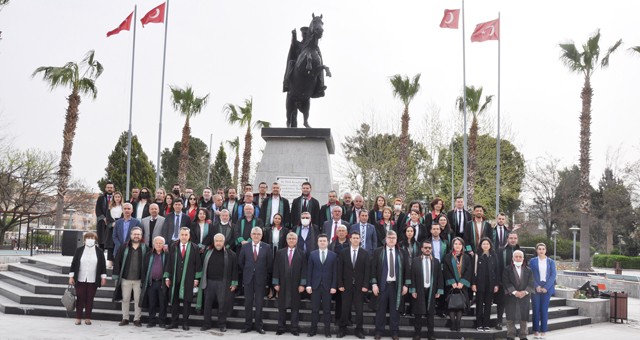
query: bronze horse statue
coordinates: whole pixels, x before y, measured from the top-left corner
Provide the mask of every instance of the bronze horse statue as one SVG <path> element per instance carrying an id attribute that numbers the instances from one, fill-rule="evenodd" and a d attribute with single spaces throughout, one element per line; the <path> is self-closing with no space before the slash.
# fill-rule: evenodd
<path id="1" fill-rule="evenodd" d="M 303 113 L 305 127 L 310 128 L 308 121 L 310 105 L 310 98 L 317 98 L 325 96 L 324 73 L 326 71 L 326 77 L 332 77 L 329 68 L 323 64 L 322 56 L 318 46 L 318 41 L 323 35 L 323 28 L 322 15 L 316 17 L 312 12 L 312 20 L 309 26 L 301 28 L 303 39 L 300 43 L 296 40 L 295 29 L 292 32 L 292 44 L 289 53 L 287 68 L 285 75 L 283 92 L 287 92 L 286 100 L 287 122 L 287 127 L 297 127 L 297 118 L 298 110 Z"/>

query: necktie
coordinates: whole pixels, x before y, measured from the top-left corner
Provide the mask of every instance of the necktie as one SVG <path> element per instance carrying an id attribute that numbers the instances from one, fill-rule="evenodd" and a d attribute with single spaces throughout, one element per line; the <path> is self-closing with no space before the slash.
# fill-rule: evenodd
<path id="1" fill-rule="evenodd" d="M 108 204 L 110 204 L 111 199 L 111 195 L 107 195 Z"/>
<path id="2" fill-rule="evenodd" d="M 321 263 L 324 264 L 325 260 L 325 251 L 321 251 Z"/>
<path id="3" fill-rule="evenodd" d="M 395 276 L 395 264 L 394 260 L 393 249 L 389 249 L 389 274 L 390 278 L 394 278 Z"/>
<path id="4" fill-rule="evenodd" d="M 303 209 L 303 211 L 307 211 L 308 207 L 307 206 L 307 200 L 308 199 L 304 198 Z"/>
<path id="5" fill-rule="evenodd" d="M 254 243 L 253 248 L 254 248 L 253 251 L 253 255 L 254 263 L 257 259 L 258 255 L 256 246 Z"/>
<path id="6" fill-rule="evenodd" d="M 463 230 L 463 224 L 462 211 L 459 210 L 458 213 L 458 224 L 460 232 L 464 231 Z"/>
<path id="7" fill-rule="evenodd" d="M 337 228 L 337 221 L 334 221 L 333 235 L 332 240 L 336 240 L 337 238 L 336 232 Z"/>
<path id="8" fill-rule="evenodd" d="M 288 261 L 289 265 L 290 266 L 291 266 L 293 253 L 293 249 L 289 249 Z"/>
<path id="9" fill-rule="evenodd" d="M 361 245 L 365 250 L 366 248 L 365 246 L 366 242 L 366 228 L 364 224 L 361 224 Z"/>
<path id="10" fill-rule="evenodd" d="M 176 215 L 174 225 L 174 231 L 173 238 L 174 240 L 178 238 L 179 236 L 179 227 L 180 229 L 179 222 L 179 215 Z"/>
<path id="11" fill-rule="evenodd" d="M 499 226 L 499 242 L 498 246 L 501 246 L 502 245 L 503 235 L 502 226 Z"/>
<path id="12" fill-rule="evenodd" d="M 356 260 L 357 254 L 357 250 L 353 250 L 352 263 L 353 267 L 355 267 Z"/>
<path id="13" fill-rule="evenodd" d="M 425 277 L 424 287 L 427 288 L 430 286 L 430 263 L 429 259 L 425 257 L 423 260 L 424 264 L 423 266 L 424 270 L 424 279 Z"/>
<path id="14" fill-rule="evenodd" d="M 184 244 L 182 246 L 181 255 L 183 259 L 184 259 L 186 251 L 186 248 Z"/>
<path id="15" fill-rule="evenodd" d="M 479 224 L 474 223 L 476 227 L 476 246 L 478 246 L 481 238 L 481 234 L 482 224 L 478 225 Z"/>

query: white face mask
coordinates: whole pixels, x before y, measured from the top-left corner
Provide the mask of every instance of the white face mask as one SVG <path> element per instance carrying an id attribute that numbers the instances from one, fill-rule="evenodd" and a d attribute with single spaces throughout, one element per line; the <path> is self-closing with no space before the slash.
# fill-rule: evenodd
<path id="1" fill-rule="evenodd" d="M 307 225 L 308 227 L 310 223 L 310 219 L 306 218 L 302 218 L 301 220 L 301 224 L 306 227 Z"/>
<path id="2" fill-rule="evenodd" d="M 397 210 L 401 210 L 402 205 L 401 207 L 401 205 L 394 205 L 394 209 Z"/>
<path id="3" fill-rule="evenodd" d="M 514 265 L 517 267 L 521 267 L 523 263 L 524 262 L 519 261 L 519 262 L 514 261 Z"/>
<path id="4" fill-rule="evenodd" d="M 90 239 L 90 238 L 85 240 L 85 245 L 88 247 L 93 247 L 95 244 L 95 239 Z"/>

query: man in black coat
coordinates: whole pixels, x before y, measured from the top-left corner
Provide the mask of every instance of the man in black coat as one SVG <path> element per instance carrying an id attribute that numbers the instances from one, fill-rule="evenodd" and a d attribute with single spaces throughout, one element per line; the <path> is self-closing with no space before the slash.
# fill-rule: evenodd
<path id="1" fill-rule="evenodd" d="M 465 225 L 463 241 L 465 242 L 465 252 L 469 254 L 473 259 L 474 253 L 479 246 L 480 240 L 484 237 L 492 238 L 492 228 L 489 222 L 484 218 L 484 208 L 480 205 L 476 205 L 473 210 L 474 214 L 473 219 Z"/>
<path id="2" fill-rule="evenodd" d="M 411 275 L 407 277 L 407 284 L 411 287 L 409 291 L 416 303 L 412 303 L 414 316 L 414 340 L 419 340 L 423 322 L 422 316 L 426 314 L 427 322 L 427 339 L 433 340 L 434 322 L 435 309 L 437 300 L 444 292 L 444 282 L 439 260 L 431 256 L 432 244 L 428 241 L 422 241 L 422 256 L 413 258 L 411 268 Z"/>
<path id="3" fill-rule="evenodd" d="M 319 228 L 315 225 L 311 223 L 311 216 L 309 212 L 304 212 L 301 214 L 300 221 L 301 225 L 296 226 L 293 230 L 298 236 L 297 247 L 308 257 L 312 251 L 317 249 L 317 238 L 320 234 Z"/>
<path id="4" fill-rule="evenodd" d="M 389 326 L 393 340 L 398 340 L 399 324 L 399 311 L 400 305 L 403 300 L 402 297 L 407 294 L 408 288 L 405 284 L 405 279 L 408 273 L 408 254 L 396 246 L 397 240 L 397 233 L 391 230 L 386 233 L 387 242 L 386 246 L 380 247 L 375 250 L 371 262 L 371 282 L 373 295 L 378 299 L 378 307 L 376 311 L 375 322 L 375 340 L 379 340 L 386 324 L 386 317 L 387 309 L 389 312 Z"/>
<path id="5" fill-rule="evenodd" d="M 190 230 L 186 227 L 181 227 L 179 234 L 179 241 L 173 242 L 169 248 L 169 254 L 164 273 L 165 283 L 169 291 L 169 299 L 171 306 L 171 323 L 165 328 L 169 329 L 178 328 L 180 301 L 182 301 L 183 307 L 183 330 L 189 330 L 188 320 L 190 315 L 191 305 L 194 295 L 193 291 L 199 284 L 202 273 L 201 270 L 201 258 L 198 246 L 194 243 L 189 241 L 190 235 Z"/>
<path id="6" fill-rule="evenodd" d="M 471 221 L 472 217 L 470 213 L 464 209 L 464 199 L 459 196 L 455 198 L 455 208 L 447 213 L 447 217 L 452 229 L 457 237 L 464 238 L 464 229 L 467 222 Z"/>
<path id="7" fill-rule="evenodd" d="M 235 225 L 238 220 L 239 215 L 238 212 L 238 208 L 241 203 L 237 198 L 237 192 L 235 188 L 229 188 L 227 193 L 227 197 L 228 197 L 224 202 L 223 207 L 229 211 L 230 212 L 231 220 Z"/>
<path id="8" fill-rule="evenodd" d="M 506 296 L 507 340 L 514 340 L 516 334 L 515 321 L 520 319 L 520 328 L 518 337 L 522 340 L 527 339 L 528 330 L 527 323 L 529 319 L 531 296 L 534 292 L 534 283 L 533 274 L 529 268 L 524 264 L 524 254 L 520 249 L 513 252 L 513 263 L 504 269 L 502 280 Z M 519 308 L 520 315 L 516 312 Z"/>
<path id="9" fill-rule="evenodd" d="M 208 245 L 213 243 L 213 236 L 219 233 L 225 237 L 225 248 L 232 250 L 236 248 L 234 247 L 235 241 L 233 237 L 234 235 L 234 228 L 230 220 L 230 215 L 228 210 L 223 209 L 219 216 L 219 221 L 214 223 L 210 228 L 209 236 L 204 240 L 203 244 Z"/>
<path id="10" fill-rule="evenodd" d="M 302 195 L 293 200 L 291 208 L 291 225 L 295 226 L 300 225 L 300 217 L 303 212 L 309 212 L 311 219 L 311 223 L 314 224 L 319 225 L 319 216 L 320 206 L 319 201 L 311 196 L 311 184 L 308 182 L 304 182 L 302 185 Z"/>
<path id="11" fill-rule="evenodd" d="M 340 214 L 337 218 L 339 220 L 344 213 L 344 207 L 341 206 L 337 196 L 337 192 L 333 190 L 328 193 L 328 203 L 321 206 L 318 217 L 319 217 L 318 225 L 323 226 L 322 232 L 327 234 L 332 241 L 333 236 L 328 229 L 324 229 L 325 222 L 330 221 L 333 216 L 334 221 L 336 218 L 333 213 L 334 208 L 340 208 Z"/>
<path id="12" fill-rule="evenodd" d="M 266 334 L 263 328 L 262 311 L 265 294 L 265 288 L 269 275 L 272 271 L 273 265 L 273 252 L 271 247 L 267 244 L 260 241 L 262 238 L 262 228 L 256 226 L 251 229 L 251 241 L 244 244 L 238 252 L 238 263 L 242 273 L 242 283 L 244 288 L 245 300 L 245 326 L 240 333 L 246 333 L 252 330 L 253 314 L 253 309 L 255 305 L 255 329 L 260 334 Z"/>
<path id="13" fill-rule="evenodd" d="M 201 330 L 205 331 L 211 328 L 212 324 L 211 315 L 213 303 L 216 301 L 218 306 L 218 325 L 221 332 L 226 332 L 227 313 L 232 310 L 233 305 L 232 300 L 238 285 L 238 267 L 236 254 L 232 251 L 225 248 L 225 236 L 219 233 L 213 237 L 213 245 L 208 247 L 204 255 L 202 277 L 202 281 L 198 295 L 197 308 L 201 305 L 203 292 L 204 294 L 204 304 L 202 308 L 204 312 L 203 323 Z"/>
<path id="14" fill-rule="evenodd" d="M 343 206 L 331 206 L 331 214 L 329 219 L 325 220 L 323 224 L 321 224 L 321 232 L 327 234 L 329 238 L 330 242 L 337 240 L 337 235 L 336 231 L 339 225 L 351 226 L 347 221 L 341 219 L 343 212 Z"/>
<path id="15" fill-rule="evenodd" d="M 264 199 L 260 207 L 260 219 L 264 222 L 267 227 L 273 224 L 272 218 L 276 213 L 280 213 L 283 217 L 282 225 L 287 228 L 291 227 L 290 219 L 291 211 L 289 200 L 280 195 L 280 186 L 278 182 L 274 182 L 272 185 L 272 191 L 271 195 Z"/>
<path id="16" fill-rule="evenodd" d="M 235 239 L 236 249 L 240 249 L 243 245 L 250 242 L 252 238 L 251 233 L 254 227 L 258 227 L 262 229 L 264 225 L 262 221 L 254 215 L 254 208 L 252 204 L 247 204 L 243 206 L 243 217 L 239 219 L 234 230 L 233 238 Z"/>
<path id="17" fill-rule="evenodd" d="M 351 232 L 350 243 L 350 247 L 343 249 L 340 253 L 338 261 L 338 267 L 337 284 L 342 296 L 342 304 L 335 307 L 341 309 L 341 316 L 339 322 L 339 331 L 337 337 L 342 339 L 347 333 L 347 327 L 351 314 L 352 308 L 355 309 L 356 319 L 355 336 L 360 339 L 364 339 L 363 324 L 363 311 L 364 295 L 368 292 L 370 275 L 369 253 L 360 247 L 360 235 L 358 231 Z"/>
<path id="18" fill-rule="evenodd" d="M 278 295 L 278 323 L 276 335 L 281 335 L 285 333 L 286 313 L 287 308 L 291 308 L 291 326 L 290 331 L 292 335 L 299 336 L 299 313 L 301 296 L 300 295 L 304 290 L 307 283 L 307 260 L 305 254 L 297 248 L 298 235 L 290 231 L 286 236 L 287 247 L 281 249 L 275 254 L 272 281 L 273 286 Z"/>
<path id="19" fill-rule="evenodd" d="M 96 201 L 95 210 L 96 219 L 97 221 L 96 226 L 96 230 L 98 238 L 99 247 L 104 249 L 104 241 L 106 238 L 106 230 L 108 222 L 107 219 L 109 209 L 109 205 L 112 199 L 114 191 L 114 185 L 112 181 L 108 181 L 105 185 L 104 193 L 99 196 Z"/>

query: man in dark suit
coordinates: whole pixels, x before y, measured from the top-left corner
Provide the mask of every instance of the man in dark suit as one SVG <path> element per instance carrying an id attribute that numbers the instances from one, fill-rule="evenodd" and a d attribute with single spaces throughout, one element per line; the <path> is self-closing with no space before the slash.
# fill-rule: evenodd
<path id="1" fill-rule="evenodd" d="M 234 229 L 231 223 L 230 219 L 229 210 L 223 209 L 220 214 L 220 220 L 212 225 L 212 229 L 208 237 L 204 240 L 203 244 L 211 244 L 214 236 L 219 233 L 225 237 L 225 249 L 234 249 L 235 240 L 233 238 Z"/>
<path id="2" fill-rule="evenodd" d="M 272 185 L 272 192 L 270 196 L 263 200 L 260 209 L 260 217 L 267 227 L 273 224 L 273 217 L 276 213 L 280 213 L 283 217 L 282 225 L 287 228 L 291 228 L 290 219 L 291 214 L 289 201 L 285 198 L 280 195 L 280 186 L 278 182 L 274 182 Z"/>
<path id="3" fill-rule="evenodd" d="M 229 188 L 227 193 L 227 197 L 228 197 L 223 204 L 224 208 L 228 210 L 230 214 L 232 223 L 235 225 L 238 219 L 238 207 L 240 203 L 237 199 L 237 192 L 235 188 Z"/>
<path id="4" fill-rule="evenodd" d="M 252 204 L 247 204 L 243 206 L 243 216 L 238 222 L 234 231 L 234 238 L 238 249 L 247 243 L 250 243 L 251 238 L 251 233 L 254 227 L 262 228 L 264 225 L 260 219 L 255 216 L 254 212 L 254 208 Z"/>
<path id="5" fill-rule="evenodd" d="M 292 335 L 299 336 L 299 323 L 300 295 L 304 290 L 307 283 L 307 260 L 305 254 L 297 248 L 298 235 L 290 231 L 286 236 L 287 247 L 278 250 L 275 256 L 272 281 L 275 291 L 278 292 L 278 323 L 276 335 L 281 335 L 285 333 L 286 313 L 287 308 L 291 308 L 291 326 L 290 331 Z"/>
<path id="6" fill-rule="evenodd" d="M 300 219 L 301 224 L 294 228 L 294 232 L 298 235 L 298 239 L 297 246 L 301 250 L 307 258 L 312 251 L 317 249 L 317 238 L 320 233 L 318 227 L 315 225 L 311 224 L 311 217 L 309 212 L 302 212 Z"/>
<path id="7" fill-rule="evenodd" d="M 307 293 L 311 295 L 312 305 L 312 317 L 310 330 L 307 336 L 312 337 L 317 334 L 317 324 L 319 320 L 319 310 L 322 305 L 324 324 L 325 337 L 331 338 L 330 326 L 331 320 L 331 295 L 336 294 L 337 280 L 337 255 L 328 249 L 328 238 L 326 234 L 320 234 L 318 237 L 318 249 L 313 251 L 309 256 L 307 268 L 308 272 L 307 276 L 308 282 L 306 289 Z"/>
<path id="8" fill-rule="evenodd" d="M 263 328 L 262 311 L 265 294 L 265 288 L 269 275 L 272 271 L 273 265 L 273 251 L 269 245 L 260 241 L 262 238 L 262 231 L 261 227 L 253 227 L 251 230 L 251 241 L 244 244 L 241 248 L 238 255 L 238 263 L 242 272 L 245 298 L 245 326 L 241 333 L 246 333 L 252 330 L 253 314 L 253 309 L 255 305 L 255 330 L 260 334 L 266 334 Z"/>
<path id="9" fill-rule="evenodd" d="M 168 329 L 173 329 L 178 327 L 178 323 L 180 307 L 180 301 L 182 305 L 183 322 L 182 326 L 183 330 L 189 330 L 188 320 L 190 315 L 191 305 L 194 295 L 194 287 L 198 287 L 202 275 L 201 268 L 201 256 L 197 245 L 189 240 L 190 236 L 190 230 L 186 227 L 181 227 L 179 233 L 179 240 L 170 244 L 167 262 L 164 275 L 166 285 L 169 290 L 169 299 L 171 306 L 171 323 L 165 327 Z"/>
<path id="10" fill-rule="evenodd" d="M 531 296 L 534 292 L 534 283 L 533 274 L 529 268 L 524 265 L 524 254 L 520 249 L 513 252 L 513 263 L 504 269 L 502 279 L 506 297 L 507 340 L 514 340 L 516 334 L 515 321 L 520 319 L 519 339 L 527 339 L 528 330 L 527 323 L 529 319 Z M 520 313 L 517 313 L 518 308 Z"/>
<path id="11" fill-rule="evenodd" d="M 123 204 L 123 218 L 116 220 L 112 236 L 114 244 L 114 254 L 117 254 L 118 250 L 122 245 L 127 243 L 130 239 L 130 231 L 131 229 L 140 225 L 140 221 L 132 217 L 133 209 L 132 204 L 127 202 Z"/>
<path id="12" fill-rule="evenodd" d="M 107 219 L 109 208 L 110 203 L 112 199 L 114 191 L 114 185 L 112 181 L 108 181 L 105 185 L 104 193 L 99 196 L 96 201 L 95 209 L 96 221 L 96 230 L 98 238 L 100 248 L 105 249 L 104 245 L 104 241 L 106 238 L 106 230 L 108 222 Z"/>
<path id="13" fill-rule="evenodd" d="M 329 250 L 334 252 L 338 255 L 345 249 L 350 247 L 349 236 L 348 230 L 346 226 L 341 224 L 337 228 L 336 232 L 337 236 L 335 240 L 330 241 Z"/>
<path id="14" fill-rule="evenodd" d="M 474 216 L 472 221 L 466 223 L 463 240 L 465 241 L 465 251 L 473 258 L 475 250 L 478 248 L 480 241 L 483 237 L 487 237 L 491 238 L 492 234 L 492 228 L 489 222 L 484 218 L 484 208 L 480 205 L 476 205 L 474 208 Z"/>
<path id="15" fill-rule="evenodd" d="M 167 245 L 179 240 L 179 234 L 180 228 L 184 227 L 188 228 L 191 222 L 189 216 L 182 212 L 183 204 L 181 199 L 175 199 L 173 202 L 173 211 L 165 216 L 165 221 L 163 231 L 163 236 Z"/>
<path id="16" fill-rule="evenodd" d="M 347 327 L 351 314 L 352 308 L 355 309 L 356 319 L 355 336 L 361 339 L 365 338 L 363 330 L 363 311 L 364 295 L 368 292 L 370 272 L 369 254 L 360 247 L 360 235 L 358 231 L 353 231 L 350 237 L 350 247 L 341 251 L 338 261 L 338 274 L 337 281 L 338 289 L 342 295 L 342 305 L 336 305 L 336 309 L 341 308 L 341 316 L 339 322 L 339 331 L 337 337 L 342 339 L 347 333 Z"/>
<path id="17" fill-rule="evenodd" d="M 447 217 L 449 222 L 457 237 L 464 237 L 464 229 L 467 222 L 471 221 L 472 217 L 470 213 L 464 209 L 464 199 L 459 196 L 455 198 L 455 208 L 447 213 Z"/>
<path id="18" fill-rule="evenodd" d="M 444 292 L 444 283 L 440 263 L 441 262 L 431 256 L 432 244 L 428 241 L 422 241 L 422 256 L 414 258 L 411 267 L 411 275 L 407 277 L 407 283 L 411 287 L 409 291 L 412 295 L 413 301 L 417 303 L 412 304 L 414 316 L 414 340 L 420 340 L 420 335 L 422 328 L 422 316 L 426 316 L 427 320 L 427 338 L 430 340 L 436 340 L 433 336 L 434 326 L 434 316 L 437 300 Z"/>
<path id="19" fill-rule="evenodd" d="M 491 239 L 496 249 L 504 248 L 507 244 L 508 237 L 512 230 L 506 225 L 506 214 L 500 212 L 496 217 L 496 225 L 492 228 Z"/>
<path id="20" fill-rule="evenodd" d="M 267 192 L 268 190 L 268 186 L 266 182 L 260 182 L 259 185 L 259 190 L 258 194 L 254 195 L 253 198 L 253 204 L 257 207 L 262 207 L 263 202 L 270 196 Z"/>
<path id="21" fill-rule="evenodd" d="M 344 214 L 344 208 L 341 206 L 337 196 L 337 192 L 333 190 L 328 193 L 328 203 L 321 206 L 319 214 L 319 218 L 318 225 L 324 226 L 325 222 L 330 220 L 335 217 L 333 213 L 334 208 L 340 208 L 341 215 L 337 219 L 341 218 L 342 214 Z M 330 235 L 326 229 L 322 231 L 328 235 L 330 240 L 332 239 L 332 235 Z"/>
<path id="22" fill-rule="evenodd" d="M 351 226 L 348 222 L 341 219 L 343 214 L 343 207 L 335 205 L 331 207 L 331 216 L 329 219 L 325 220 L 320 231 L 326 234 L 329 238 L 330 242 L 335 241 L 337 237 L 336 231 L 339 225 Z"/>
<path id="23" fill-rule="evenodd" d="M 350 232 L 358 231 L 360 233 L 361 247 L 365 250 L 370 254 L 372 254 L 376 248 L 378 243 L 376 230 L 374 226 L 368 223 L 368 213 L 365 209 L 361 209 L 359 215 L 359 223 L 352 224 Z"/>
<path id="24" fill-rule="evenodd" d="M 379 340 L 386 324 L 386 317 L 387 309 L 389 312 L 389 326 L 393 340 L 398 340 L 399 324 L 399 310 L 402 298 L 408 291 L 408 287 L 404 285 L 406 277 L 408 273 L 408 254 L 396 246 L 397 240 L 397 233 L 391 230 L 386 233 L 387 245 L 376 249 L 371 260 L 371 277 L 372 291 L 374 295 L 378 300 L 378 307 L 376 311 L 375 322 L 375 340 Z"/>
<path id="25" fill-rule="evenodd" d="M 343 219 L 349 222 L 349 225 L 351 225 L 358 222 L 359 220 L 360 211 L 362 210 L 366 210 L 364 207 L 364 200 L 362 196 L 358 194 L 357 193 L 354 197 L 353 202 L 353 206 L 349 209 L 348 210 L 344 216 L 343 214 Z"/>
<path id="26" fill-rule="evenodd" d="M 319 215 L 320 205 L 317 199 L 311 197 L 311 184 L 308 182 L 304 182 L 302 185 L 302 194 L 297 198 L 293 200 L 291 208 L 291 224 L 296 226 L 300 224 L 300 219 L 301 213 L 305 212 L 309 212 L 311 219 L 311 223 L 314 224 L 319 225 Z"/>
<path id="27" fill-rule="evenodd" d="M 253 203 L 253 194 L 250 192 L 245 192 L 244 196 L 243 197 L 243 202 L 238 208 L 238 220 L 241 220 L 244 216 L 244 208 L 249 205 L 253 206 L 254 210 L 253 215 L 257 219 L 260 215 L 260 208 Z"/>
<path id="28" fill-rule="evenodd" d="M 506 267 L 512 263 L 513 253 L 521 248 L 518 244 L 518 233 L 513 232 L 508 235 L 507 245 L 504 248 L 496 249 L 499 263 L 498 264 L 498 270 L 497 274 L 499 278 L 501 278 Z M 499 286 L 498 292 L 494 294 L 494 302 L 496 303 L 497 315 L 497 320 L 496 329 L 501 331 L 504 325 L 503 321 L 503 317 L 505 310 L 505 294 L 504 287 L 501 282 Z"/>
<path id="29" fill-rule="evenodd" d="M 158 325 L 164 329 L 167 313 L 167 290 L 166 286 L 163 282 L 164 269 L 166 265 L 168 256 L 164 249 L 165 242 L 162 236 L 157 236 L 152 239 L 152 245 L 151 250 L 144 255 L 142 270 L 142 289 L 140 307 L 148 307 L 149 321 L 147 328 L 151 328 Z"/>

